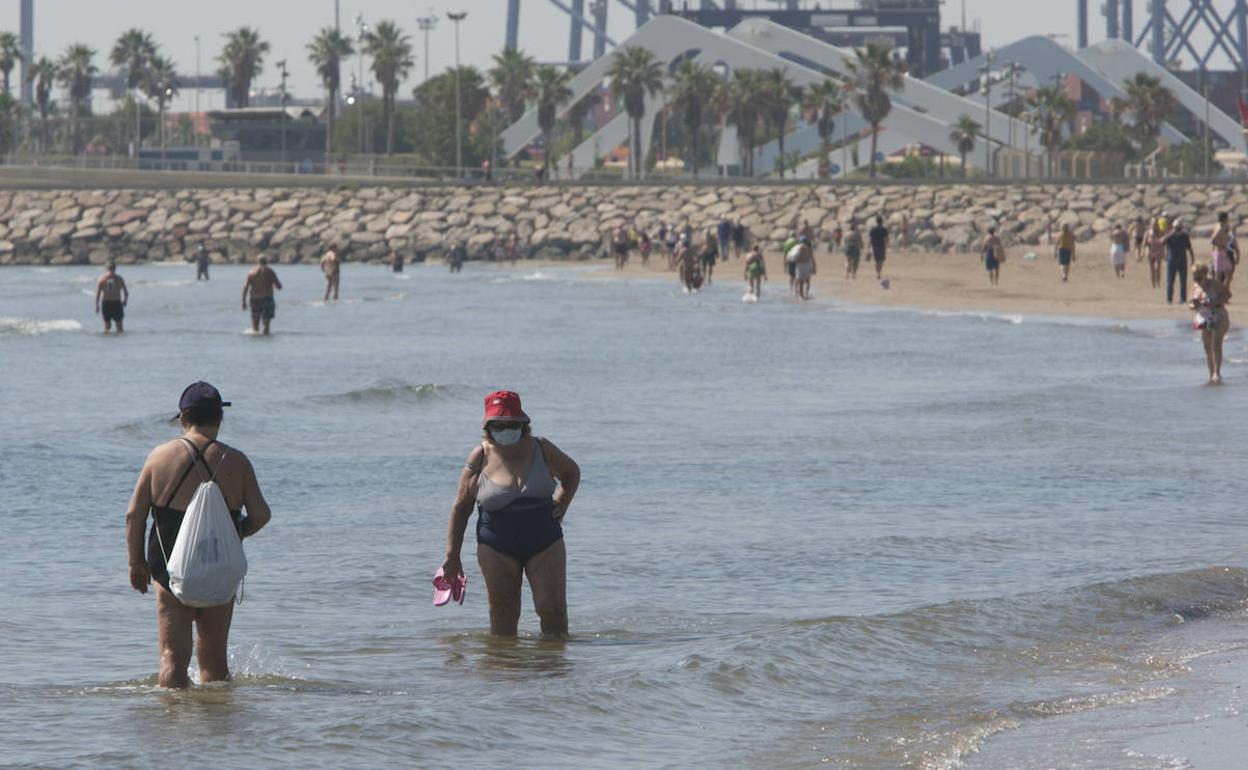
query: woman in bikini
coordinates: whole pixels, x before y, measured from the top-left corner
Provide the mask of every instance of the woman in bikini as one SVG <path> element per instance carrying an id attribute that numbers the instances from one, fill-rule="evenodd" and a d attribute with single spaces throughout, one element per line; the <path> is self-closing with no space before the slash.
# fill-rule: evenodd
<path id="1" fill-rule="evenodd" d="M 447 551 L 442 568 L 443 578 L 453 586 L 464 573 L 460 556 L 467 524 L 476 503 L 479 513 L 477 525 L 477 559 L 485 582 L 489 606 L 491 634 L 515 637 L 521 612 L 522 576 L 528 579 L 543 636 L 562 638 L 568 635 L 566 596 L 566 555 L 561 524 L 580 483 L 580 471 L 578 465 L 547 439 L 534 437 L 517 393 L 499 390 L 486 396 L 482 443 L 471 451 L 460 477 L 457 495 L 449 515 Z"/>
<path id="2" fill-rule="evenodd" d="M 158 681 L 161 687 L 184 688 L 189 687 L 188 669 L 193 648 L 199 664 L 201 683 L 229 680 L 227 645 L 234 603 L 198 608 L 184 605 L 170 592 L 166 555 L 173 547 L 184 515 L 199 483 L 211 479 L 217 481 L 241 538 L 253 536 L 269 522 L 271 514 L 246 455 L 217 441 L 225 403 L 216 388 L 202 381 L 188 386 L 180 399 L 178 416 L 184 433 L 179 439 L 161 444 L 150 453 L 140 473 L 125 519 L 130 585 L 144 595 L 155 581 L 160 668 Z M 144 553 L 145 526 L 150 513 L 153 523 Z"/>
<path id="3" fill-rule="evenodd" d="M 1165 256 L 1166 247 L 1164 234 L 1155 218 L 1149 223 L 1145 240 L 1145 249 L 1148 261 L 1150 276 L 1150 281 L 1152 288 L 1159 289 L 1161 285 L 1162 273 L 1162 266 Z"/>

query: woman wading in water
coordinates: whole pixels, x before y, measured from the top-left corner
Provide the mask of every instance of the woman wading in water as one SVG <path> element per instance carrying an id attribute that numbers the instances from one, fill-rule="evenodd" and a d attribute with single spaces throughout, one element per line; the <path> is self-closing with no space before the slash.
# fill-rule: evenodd
<path id="1" fill-rule="evenodd" d="M 1229 314 L 1225 305 L 1231 298 L 1231 293 L 1222 282 L 1212 275 L 1207 265 L 1196 265 L 1193 275 L 1193 297 L 1189 305 L 1197 313 L 1192 325 L 1200 331 L 1209 371 L 1209 384 L 1222 384 L 1222 379 L 1220 371 L 1223 358 L 1223 342 L 1229 328 Z"/>
<path id="2" fill-rule="evenodd" d="M 568 636 L 566 597 L 566 555 L 561 524 L 580 483 L 580 467 L 548 440 L 532 436 L 529 417 L 523 412 L 518 394 L 499 390 L 486 396 L 482 443 L 471 451 L 460 477 L 457 495 L 449 515 L 447 552 L 441 571 L 446 581 L 453 586 L 463 575 L 461 552 L 466 526 L 475 502 L 479 512 L 477 527 L 477 559 L 487 587 L 491 634 L 515 637 L 521 612 L 522 576 L 528 579 L 543 635 L 560 638 Z"/>

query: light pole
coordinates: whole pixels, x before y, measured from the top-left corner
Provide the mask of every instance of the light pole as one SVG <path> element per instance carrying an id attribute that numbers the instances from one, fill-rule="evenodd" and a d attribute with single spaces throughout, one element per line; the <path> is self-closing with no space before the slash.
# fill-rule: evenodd
<path id="1" fill-rule="evenodd" d="M 985 101 L 985 118 L 984 135 L 985 157 L 985 175 L 990 178 L 992 174 L 992 154 L 990 132 L 992 76 L 992 67 L 994 56 L 993 51 L 989 50 L 985 55 L 985 64 L 979 69 L 983 74 Z"/>
<path id="2" fill-rule="evenodd" d="M 363 91 L 365 82 L 364 75 L 364 67 L 363 62 L 364 50 L 370 30 L 361 13 L 356 17 L 355 22 L 358 32 L 358 65 L 357 63 L 360 90 Z"/>
<path id="3" fill-rule="evenodd" d="M 461 114 L 460 67 L 460 56 L 459 37 L 460 23 L 468 16 L 466 11 L 450 12 L 446 15 L 455 25 L 455 61 L 456 65 L 455 74 L 456 118 L 455 124 L 456 134 L 456 162 L 457 178 L 461 180 L 463 176 L 462 161 Z"/>
<path id="4" fill-rule="evenodd" d="M 438 18 L 433 12 L 431 8 L 428 16 L 421 17 L 417 18 L 418 27 L 424 34 L 424 75 L 423 82 L 427 82 L 429 78 L 429 61 L 430 39 L 430 32 L 436 28 Z"/>
<path id="5" fill-rule="evenodd" d="M 195 99 L 195 111 L 199 120 L 198 113 L 200 112 L 201 70 L 201 46 L 200 35 L 195 35 L 194 39 L 196 54 L 196 76 Z"/>
<path id="6" fill-rule="evenodd" d="M 281 79 L 280 86 L 280 99 L 281 113 L 280 117 L 281 137 L 281 162 L 284 173 L 287 161 L 286 111 L 287 99 L 287 88 L 286 84 L 289 73 L 287 67 L 287 59 L 277 62 Z"/>
<path id="7" fill-rule="evenodd" d="M 1203 148 L 1202 156 L 1203 170 L 1203 177 L 1207 179 L 1209 175 L 1209 158 L 1210 154 L 1209 131 L 1210 107 L 1209 85 L 1205 84 L 1203 89 L 1204 103 Z"/>

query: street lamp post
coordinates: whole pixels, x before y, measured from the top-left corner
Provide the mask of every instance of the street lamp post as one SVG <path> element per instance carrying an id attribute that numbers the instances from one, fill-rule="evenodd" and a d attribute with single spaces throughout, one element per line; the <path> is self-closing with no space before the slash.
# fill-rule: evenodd
<path id="1" fill-rule="evenodd" d="M 281 161 L 283 173 L 285 172 L 287 160 L 287 142 L 286 123 L 287 88 L 286 84 L 289 73 L 287 67 L 287 59 L 277 62 L 281 79 L 280 88 L 280 102 L 281 110 L 280 119 L 281 141 Z"/>
<path id="2" fill-rule="evenodd" d="M 468 16 L 466 11 L 451 12 L 446 15 L 455 25 L 455 86 L 456 108 L 455 122 L 456 136 L 456 163 L 457 179 L 463 179 L 461 123 L 461 116 L 462 112 L 461 103 L 460 72 L 460 23 Z"/>
<path id="3" fill-rule="evenodd" d="M 990 134 L 992 77 L 992 67 L 994 55 L 990 49 L 985 55 L 985 62 L 980 71 L 984 73 L 985 124 L 984 129 L 985 161 L 985 174 L 989 179 L 992 175 L 992 152 Z"/>
<path id="4" fill-rule="evenodd" d="M 438 17 L 433 13 L 431 8 L 429 15 L 417 18 L 418 27 L 424 34 L 424 77 L 422 82 L 427 82 L 429 78 L 429 61 L 430 39 L 430 32 L 436 28 Z"/>

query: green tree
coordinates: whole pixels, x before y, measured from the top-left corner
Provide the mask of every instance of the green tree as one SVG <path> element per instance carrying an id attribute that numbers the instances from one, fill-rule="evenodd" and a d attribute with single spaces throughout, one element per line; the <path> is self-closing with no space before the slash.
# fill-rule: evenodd
<path id="1" fill-rule="evenodd" d="M 27 75 L 27 81 L 33 85 L 34 100 L 40 114 L 40 153 L 47 153 L 48 136 L 47 127 L 49 113 L 51 106 L 51 91 L 58 78 L 59 72 L 56 63 L 46 57 L 40 57 L 32 65 Z"/>
<path id="2" fill-rule="evenodd" d="M 876 177 L 879 127 L 891 111 L 892 103 L 888 92 L 902 90 L 905 80 L 905 63 L 894 57 L 890 46 L 886 44 L 868 43 L 864 49 L 854 49 L 855 58 L 847 62 L 849 70 L 854 103 L 871 128 L 870 178 Z"/>
<path id="3" fill-rule="evenodd" d="M 1045 148 L 1049 175 L 1052 175 L 1054 154 L 1062 144 L 1064 126 L 1074 120 L 1076 108 L 1063 89 L 1055 85 L 1047 85 L 1036 89 L 1029 94 L 1026 101 L 1030 117 L 1029 121 L 1039 133 L 1041 145 Z"/>
<path id="4" fill-rule="evenodd" d="M 701 158 L 699 140 L 706 119 L 718 102 L 722 79 L 712 68 L 689 59 L 684 59 L 673 73 L 672 97 L 671 106 L 673 111 L 678 114 L 688 133 L 689 149 L 688 157 L 692 174 L 696 179 Z"/>
<path id="5" fill-rule="evenodd" d="M 3 89 L 5 94 L 11 94 L 10 83 L 11 73 L 17 62 L 21 61 L 23 57 L 19 38 L 13 32 L 0 32 L 0 73 L 3 77 Z"/>
<path id="6" fill-rule="evenodd" d="M 157 47 L 150 33 L 138 28 L 130 28 L 119 36 L 110 53 L 110 63 L 117 68 L 125 70 L 127 89 L 133 93 L 140 88 L 146 75 L 148 63 L 157 54 Z M 138 99 L 134 100 L 135 112 L 134 140 L 136 151 L 141 141 L 141 114 L 138 110 Z"/>
<path id="7" fill-rule="evenodd" d="M 749 69 L 738 69 L 733 71 L 732 79 L 723 92 L 721 101 L 726 117 L 726 121 L 736 128 L 739 153 L 741 158 L 741 174 L 751 177 L 754 173 L 754 152 L 758 138 L 758 130 L 766 96 L 763 89 L 760 71 Z"/>
<path id="8" fill-rule="evenodd" d="M 954 125 L 949 136 L 950 141 L 955 144 L 960 155 L 962 176 L 967 176 L 967 156 L 974 150 L 977 138 L 982 126 L 968 115 L 962 114 Z"/>
<path id="9" fill-rule="evenodd" d="M 1093 125 L 1081 133 L 1066 140 L 1063 144 L 1063 148 L 1072 150 L 1116 153 L 1122 155 L 1125 161 L 1132 162 L 1138 159 L 1139 153 L 1128 131 L 1130 127 L 1115 121 L 1110 121 Z"/>
<path id="10" fill-rule="evenodd" d="M 327 132 L 326 136 L 325 160 L 327 167 L 333 159 L 334 123 L 338 115 L 338 95 L 341 85 L 340 67 L 342 60 L 354 54 L 354 48 L 349 38 L 333 27 L 324 27 L 307 47 L 309 59 L 313 64 L 326 92 L 326 101 L 325 116 Z"/>
<path id="11" fill-rule="evenodd" d="M 843 110 L 845 105 L 845 97 L 841 85 L 830 78 L 815 84 L 806 89 L 802 107 L 806 111 L 809 120 L 815 124 L 821 141 L 820 154 L 820 164 L 825 167 L 829 164 L 831 147 L 835 125 L 835 116 Z"/>
<path id="12" fill-rule="evenodd" d="M 401 82 L 408 77 L 414 64 L 410 39 L 393 21 L 382 20 L 368 35 L 363 48 L 372 61 L 371 68 L 382 88 L 383 98 L 384 124 L 386 128 L 386 155 L 393 154 L 395 97 Z"/>
<path id="13" fill-rule="evenodd" d="M 76 43 L 69 46 L 58 62 L 58 80 L 67 90 L 70 103 L 70 140 L 71 154 L 77 155 L 81 151 L 80 119 L 83 102 L 90 96 L 94 76 L 99 72 L 93 61 L 96 51 L 85 44 Z"/>
<path id="14" fill-rule="evenodd" d="M 538 68 L 535 75 L 533 92 L 537 107 L 538 123 L 543 135 L 543 163 L 544 179 L 548 176 L 554 150 L 552 135 L 560 107 L 572 97 L 572 92 L 568 85 L 572 75 L 567 71 L 550 66 L 543 66 Z"/>
<path id="15" fill-rule="evenodd" d="M 579 146 L 583 141 L 584 124 L 587 118 L 601 98 L 599 90 L 595 88 L 571 105 L 568 114 L 568 119 L 573 130 L 574 146 Z"/>
<path id="16" fill-rule="evenodd" d="M 446 167 L 455 166 L 455 72 L 453 68 L 422 83 L 412 92 L 418 105 L 413 118 L 406 128 L 406 136 L 413 151 L 428 165 Z M 491 148 L 495 141 L 495 132 L 486 130 L 480 124 L 490 96 L 482 73 L 474 67 L 466 66 L 459 69 L 462 117 L 460 137 L 464 152 L 465 165 L 471 167 L 492 156 Z"/>
<path id="17" fill-rule="evenodd" d="M 523 115 L 527 100 L 534 98 L 534 93 L 537 64 L 532 57 L 514 48 L 505 48 L 502 52 L 493 56 L 494 65 L 488 72 L 489 81 L 502 103 L 508 117 L 513 124 Z"/>
<path id="18" fill-rule="evenodd" d="M 251 82 L 262 72 L 264 56 L 270 52 L 270 44 L 260 38 L 258 31 L 245 25 L 224 35 L 226 42 L 217 58 L 220 65 L 218 73 L 225 83 L 227 91 L 235 107 L 245 107 L 249 106 Z"/>
<path id="19" fill-rule="evenodd" d="M 761 76 L 764 99 L 764 116 L 772 131 L 776 132 L 778 144 L 778 158 L 786 158 L 784 143 L 790 112 L 795 104 L 800 104 L 804 96 L 801 88 L 793 84 L 784 68 L 772 68 L 762 72 Z M 787 162 L 783 161 L 778 165 L 780 177 L 783 180 Z"/>
<path id="20" fill-rule="evenodd" d="M 179 91 L 179 85 L 175 64 L 161 55 L 157 54 L 149 59 L 141 87 L 146 96 L 157 103 L 157 121 L 160 146 L 164 147 L 164 112 L 167 105 Z"/>
<path id="21" fill-rule="evenodd" d="M 1148 148 L 1154 145 L 1159 137 L 1162 125 L 1172 116 L 1176 105 L 1175 95 L 1161 84 L 1160 78 L 1150 76 L 1143 72 L 1137 72 L 1132 79 L 1124 80 L 1123 87 L 1126 93 L 1126 99 L 1114 99 L 1111 103 L 1111 111 L 1117 114 L 1130 114 L 1134 124 L 1132 133 L 1142 149 Z"/>
<path id="22" fill-rule="evenodd" d="M 643 159 L 641 129 L 646 97 L 658 94 L 663 88 L 663 67 L 651 51 L 640 46 L 628 46 L 615 51 L 606 73 L 613 97 L 622 100 L 630 122 L 629 168 L 632 175 L 639 176 L 642 170 Z"/>

